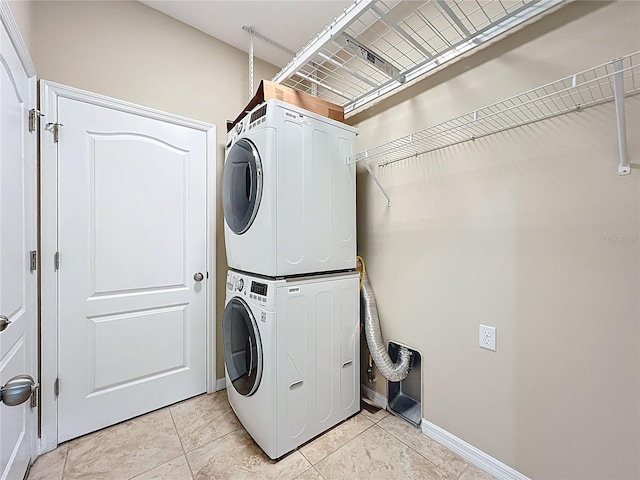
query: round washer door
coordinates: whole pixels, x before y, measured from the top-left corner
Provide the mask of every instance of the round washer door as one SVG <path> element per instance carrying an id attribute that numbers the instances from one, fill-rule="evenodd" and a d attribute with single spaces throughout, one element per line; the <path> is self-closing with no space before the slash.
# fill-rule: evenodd
<path id="1" fill-rule="evenodd" d="M 244 233 L 249 229 L 255 218 L 261 201 L 263 177 L 262 172 L 262 164 L 258 150 L 250 140 L 242 138 L 235 143 L 228 152 L 224 166 L 222 184 L 222 194 L 224 217 L 227 224 L 232 231 L 239 235 Z"/>
<path id="2" fill-rule="evenodd" d="M 242 395 L 250 397 L 257 389 L 261 381 L 263 360 L 261 340 L 256 322 L 250 309 L 240 297 L 234 297 L 226 306 L 222 321 L 225 363 L 228 375 L 236 391 Z"/>

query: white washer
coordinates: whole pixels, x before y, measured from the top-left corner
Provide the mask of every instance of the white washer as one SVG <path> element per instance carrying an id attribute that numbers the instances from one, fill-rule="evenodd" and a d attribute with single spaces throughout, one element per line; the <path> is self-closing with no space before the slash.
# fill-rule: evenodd
<path id="1" fill-rule="evenodd" d="M 227 392 L 232 408 L 247 431 L 270 458 L 277 459 L 359 411 L 360 405 L 359 366 L 359 274 L 354 272 L 285 280 L 266 279 L 237 272 L 228 271 L 226 305 L 223 318 L 223 335 Z"/>
<path id="2" fill-rule="evenodd" d="M 274 277 L 355 269 L 356 259 L 355 166 L 346 164 L 346 157 L 353 153 L 357 129 L 272 98 L 253 110 L 228 135 L 222 186 L 226 250 L 229 268 Z"/>

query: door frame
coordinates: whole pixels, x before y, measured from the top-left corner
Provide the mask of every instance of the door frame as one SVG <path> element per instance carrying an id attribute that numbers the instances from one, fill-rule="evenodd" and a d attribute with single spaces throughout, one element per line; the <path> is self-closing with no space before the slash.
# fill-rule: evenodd
<path id="1" fill-rule="evenodd" d="M 57 122 L 57 107 L 59 98 L 66 98 L 166 122 L 206 132 L 207 145 L 206 150 L 206 203 L 206 263 L 210 280 L 206 284 L 206 388 L 208 393 L 216 391 L 216 324 L 215 320 L 216 298 L 216 260 L 215 256 L 216 222 L 216 125 L 191 119 L 44 80 L 40 80 L 40 108 L 42 115 L 40 133 L 40 215 L 41 237 L 41 355 L 42 361 L 41 382 L 41 454 L 58 446 L 58 420 L 57 397 L 54 390 L 58 372 L 59 345 L 58 334 L 59 307 L 58 296 L 58 275 L 53 264 L 58 245 L 58 191 L 57 144 L 53 142 L 53 130 L 45 126 Z M 64 136 L 64 126 L 59 133 Z"/>
<path id="2" fill-rule="evenodd" d="M 0 25 L 6 32 L 16 52 L 21 65 L 29 79 L 29 97 L 25 103 L 36 109 L 37 100 L 36 79 L 36 70 L 28 49 L 12 11 L 6 0 L 0 0 Z M 25 159 L 31 163 L 27 168 L 33 183 L 26 186 L 29 190 L 32 197 L 30 202 L 25 205 L 25 213 L 31 216 L 36 252 L 40 251 L 37 246 L 38 236 L 38 167 L 37 148 L 38 136 L 37 131 L 32 133 L 26 131 L 26 136 L 32 140 L 27 143 L 27 148 L 25 152 Z M 27 300 L 32 303 L 33 323 L 30 327 L 30 338 L 27 340 L 31 342 L 30 357 L 26 361 L 30 363 L 32 372 L 38 372 L 38 314 L 38 282 L 36 278 L 36 289 L 31 296 L 27 296 Z M 35 461 L 40 452 L 38 434 L 38 420 L 37 411 L 34 410 L 34 416 L 29 434 L 30 438 L 31 462 Z M 39 275 L 39 267 L 32 274 Z"/>

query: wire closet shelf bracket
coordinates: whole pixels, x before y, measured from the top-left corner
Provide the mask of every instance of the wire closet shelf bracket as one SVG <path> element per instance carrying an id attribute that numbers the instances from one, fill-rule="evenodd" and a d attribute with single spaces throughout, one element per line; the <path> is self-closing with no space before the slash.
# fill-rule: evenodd
<path id="1" fill-rule="evenodd" d="M 377 163 L 379 167 L 429 152 L 567 113 L 581 110 L 615 100 L 619 153 L 618 175 L 628 175 L 631 170 L 627 150 L 625 111 L 624 97 L 640 93 L 640 51 L 544 85 L 406 136 L 347 157 L 348 164 L 362 161 L 391 206 L 391 199 L 371 168 L 370 163 Z"/>

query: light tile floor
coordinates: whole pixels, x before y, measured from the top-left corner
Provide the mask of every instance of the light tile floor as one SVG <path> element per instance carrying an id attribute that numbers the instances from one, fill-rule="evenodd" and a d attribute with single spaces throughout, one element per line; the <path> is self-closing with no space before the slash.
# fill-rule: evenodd
<path id="1" fill-rule="evenodd" d="M 212 394 L 200 396 L 62 444 L 57 449 L 38 458 L 31 469 L 27 480 L 134 480 L 286 479 L 315 480 L 395 479 L 448 480 L 492 480 L 491 476 L 465 462 L 462 458 L 421 433 L 419 429 L 382 410 L 372 413 L 366 409 L 276 462 L 269 459 L 253 441 L 236 418 L 227 401 L 226 390 Z"/>

